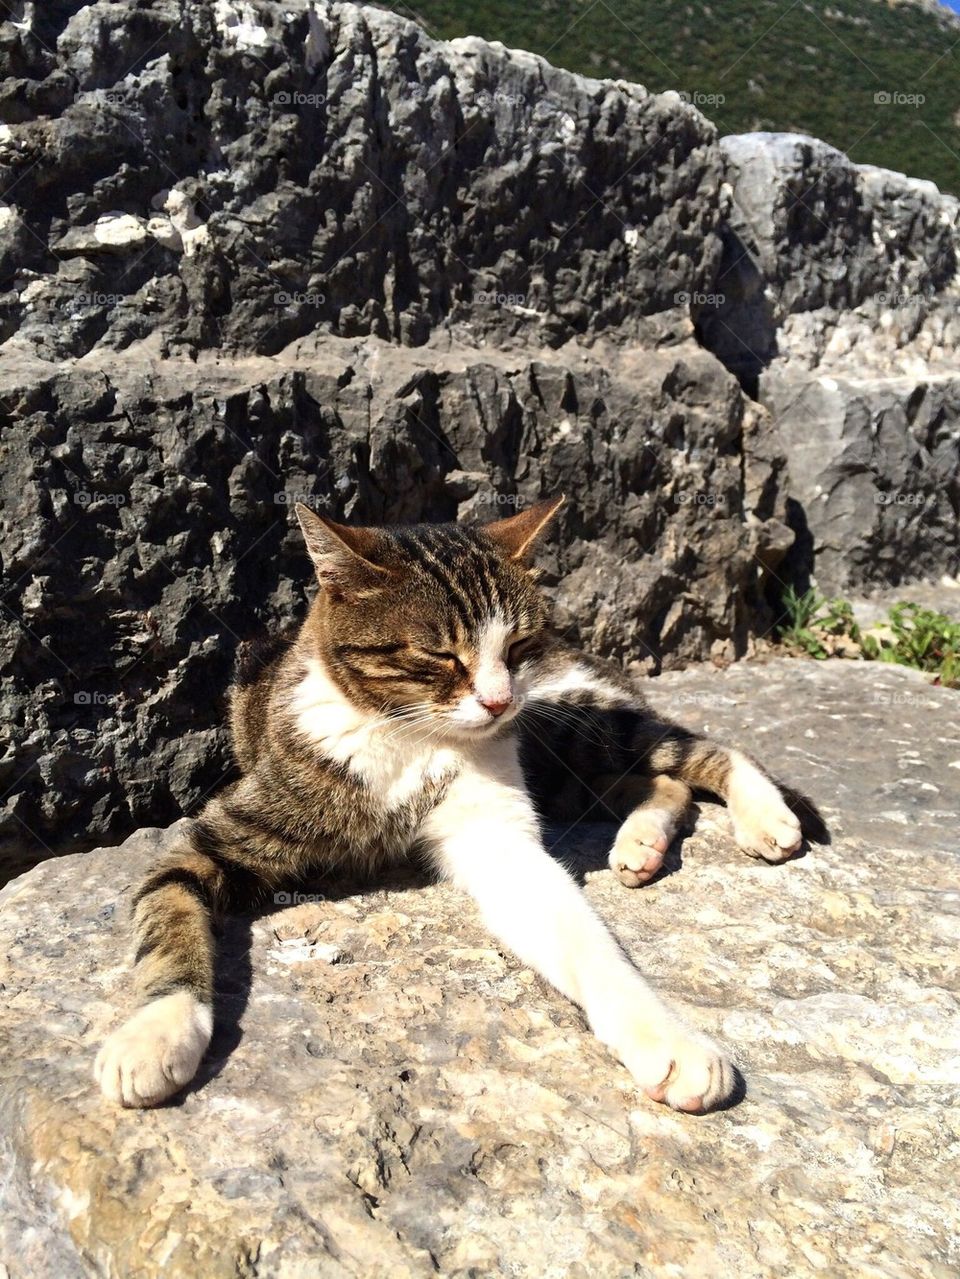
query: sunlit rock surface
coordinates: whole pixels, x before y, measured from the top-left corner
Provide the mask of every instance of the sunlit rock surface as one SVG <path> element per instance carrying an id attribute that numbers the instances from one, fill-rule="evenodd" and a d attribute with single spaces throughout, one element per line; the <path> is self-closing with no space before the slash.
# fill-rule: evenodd
<path id="1" fill-rule="evenodd" d="M 641 968 L 691 1019 L 730 1045 L 746 1079 L 746 1097 L 733 1109 L 701 1119 L 668 1112 L 638 1096 L 625 1072 L 588 1033 L 578 1012 L 493 942 L 455 890 L 404 876 L 384 888 L 350 887 L 226 928 L 215 1044 L 194 1089 L 167 1107 L 142 1114 L 111 1109 L 90 1078 L 94 1048 L 127 1008 L 126 920 L 133 886 L 172 833 L 145 829 L 119 847 L 48 862 L 10 884 L 0 897 L 0 988 L 2 992 L 0 1257 L 11 1279 L 86 1276 L 530 1276 L 848 1275 L 873 1279 L 952 1279 L 958 1264 L 957 954 L 960 697 L 897 667 L 783 660 L 669 674 L 649 683 L 652 701 L 684 722 L 751 749 L 776 773 L 817 800 L 834 840 L 779 868 L 750 862 L 734 847 L 725 810 L 708 802 L 654 885 L 629 892 L 603 867 L 611 826 L 551 831 L 550 844 L 586 881 L 586 892 Z"/>

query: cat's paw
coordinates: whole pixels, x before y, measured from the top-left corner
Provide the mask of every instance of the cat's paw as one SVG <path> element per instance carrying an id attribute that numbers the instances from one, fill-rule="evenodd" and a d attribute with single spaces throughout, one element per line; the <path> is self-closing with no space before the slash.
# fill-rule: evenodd
<path id="1" fill-rule="evenodd" d="M 749 856 L 775 862 L 786 860 L 800 849 L 803 839 L 800 820 L 786 805 L 778 792 L 763 801 L 752 806 L 746 811 L 733 812 L 734 833 L 737 844 Z"/>
<path id="2" fill-rule="evenodd" d="M 97 1056 L 93 1074 L 107 1100 L 128 1107 L 146 1107 L 158 1104 L 174 1094 L 194 1077 L 210 1041 L 212 1030 L 211 1010 L 184 990 L 149 1002 L 107 1038 Z"/>
<path id="3" fill-rule="evenodd" d="M 638 808 L 632 812 L 620 827 L 609 857 L 609 865 L 624 885 L 633 888 L 649 881 L 662 866 L 666 852 L 676 830 L 675 816 L 667 810 L 654 808 Z"/>
<path id="4" fill-rule="evenodd" d="M 648 1096 L 677 1110 L 692 1113 L 702 1113 L 720 1106 L 731 1098 L 737 1086 L 737 1077 L 733 1065 L 718 1046 L 706 1036 L 681 1026 L 657 1034 L 639 1033 L 620 1049 L 621 1059 Z"/>
<path id="5" fill-rule="evenodd" d="M 735 839 L 742 851 L 753 857 L 775 862 L 784 861 L 800 849 L 803 839 L 800 820 L 787 805 L 777 786 L 760 772 L 750 761 L 741 758 L 735 766 L 730 785 L 728 804 L 733 822 Z"/>

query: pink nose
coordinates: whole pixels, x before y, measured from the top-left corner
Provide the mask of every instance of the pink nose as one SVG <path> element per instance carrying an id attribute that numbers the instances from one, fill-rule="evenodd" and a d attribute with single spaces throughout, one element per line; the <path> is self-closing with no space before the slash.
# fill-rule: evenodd
<path id="1" fill-rule="evenodd" d="M 483 707 L 496 717 L 500 716 L 512 703 L 512 697 L 507 697 L 505 700 L 486 698 L 478 696 L 478 700 Z"/>

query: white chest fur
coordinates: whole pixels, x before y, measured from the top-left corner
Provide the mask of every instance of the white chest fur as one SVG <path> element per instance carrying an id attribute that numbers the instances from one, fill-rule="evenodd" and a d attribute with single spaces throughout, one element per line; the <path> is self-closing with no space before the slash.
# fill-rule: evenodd
<path id="1" fill-rule="evenodd" d="M 320 662 L 312 661 L 304 678 L 294 692 L 292 707 L 297 728 L 327 758 L 346 766 L 353 775 L 368 787 L 371 797 L 387 811 L 400 807 L 416 796 L 426 782 L 434 781 L 459 767 L 459 753 L 448 747 L 440 747 L 428 740 L 428 726 L 411 724 L 402 720 L 391 722 L 362 710 L 351 703 L 331 679 Z"/>

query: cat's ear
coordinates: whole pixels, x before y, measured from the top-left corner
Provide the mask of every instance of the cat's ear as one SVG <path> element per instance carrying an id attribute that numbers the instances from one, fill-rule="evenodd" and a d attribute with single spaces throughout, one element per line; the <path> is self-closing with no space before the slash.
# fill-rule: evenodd
<path id="1" fill-rule="evenodd" d="M 364 594 L 386 584 L 392 575 L 389 570 L 372 562 L 369 557 L 374 554 L 378 539 L 376 531 L 370 528 L 345 526 L 315 512 L 298 502 L 295 509 L 309 555 L 314 565 L 320 585 L 341 598 Z"/>
<path id="2" fill-rule="evenodd" d="M 545 500 L 515 515 L 483 526 L 483 530 L 510 559 L 526 565 L 531 558 L 538 539 L 544 533 L 565 499 L 561 494 L 558 498 Z"/>

